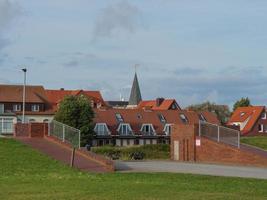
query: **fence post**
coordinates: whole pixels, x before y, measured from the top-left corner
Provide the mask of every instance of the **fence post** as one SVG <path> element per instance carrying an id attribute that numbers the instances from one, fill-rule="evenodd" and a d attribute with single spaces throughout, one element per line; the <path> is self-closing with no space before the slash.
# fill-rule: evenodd
<path id="1" fill-rule="evenodd" d="M 78 133 L 79 137 L 78 141 L 79 139 L 78 144 L 79 150 L 81 145 L 80 142 L 81 137 L 80 133 L 81 131 L 79 129 L 79 135 Z"/>
<path id="2" fill-rule="evenodd" d="M 49 122 L 48 125 L 48 136 L 50 136 L 50 124 L 53 122 Z"/>
<path id="3" fill-rule="evenodd" d="M 201 120 L 199 120 L 199 137 L 201 137 Z"/>
<path id="4" fill-rule="evenodd" d="M 218 130 L 217 141 L 218 142 L 220 142 L 220 127 L 221 126 L 217 125 Z"/>
<path id="5" fill-rule="evenodd" d="M 64 143 L 65 141 L 65 125 L 63 123 L 63 139 L 62 137 Z"/>
<path id="6" fill-rule="evenodd" d="M 238 131 L 238 148 L 240 148 L 240 131 Z"/>

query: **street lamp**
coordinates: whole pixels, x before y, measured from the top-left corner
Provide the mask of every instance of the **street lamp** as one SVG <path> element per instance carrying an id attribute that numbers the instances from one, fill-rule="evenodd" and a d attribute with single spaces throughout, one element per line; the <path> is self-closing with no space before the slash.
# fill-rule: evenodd
<path id="1" fill-rule="evenodd" d="M 23 108 L 22 119 L 22 123 L 25 123 L 25 104 L 26 90 L 26 74 L 27 70 L 28 69 L 24 68 L 22 70 L 24 73 L 24 77 L 23 92 Z"/>

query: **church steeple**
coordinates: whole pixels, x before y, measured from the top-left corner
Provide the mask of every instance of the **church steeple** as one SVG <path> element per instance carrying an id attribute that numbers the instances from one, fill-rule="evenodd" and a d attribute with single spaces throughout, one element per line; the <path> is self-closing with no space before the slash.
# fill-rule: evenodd
<path id="1" fill-rule="evenodd" d="M 132 87 L 131 90 L 131 92 L 129 100 L 129 105 L 132 106 L 137 106 L 142 99 L 139 85 L 137 75 L 135 71 L 135 74 Z"/>

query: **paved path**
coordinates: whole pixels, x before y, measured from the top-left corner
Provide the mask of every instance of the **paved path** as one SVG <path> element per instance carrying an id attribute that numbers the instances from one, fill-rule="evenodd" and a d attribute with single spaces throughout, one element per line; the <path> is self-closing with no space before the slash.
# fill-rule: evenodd
<path id="1" fill-rule="evenodd" d="M 133 162 L 128 162 L 116 161 L 116 170 L 123 172 L 162 172 L 181 173 L 200 174 L 205 175 L 222 176 L 237 177 L 252 178 L 267 179 L 267 168 L 242 167 L 238 166 L 215 165 L 211 164 L 203 164 L 185 163 L 170 161 L 155 161 Z"/>
<path id="2" fill-rule="evenodd" d="M 69 165 L 71 157 L 71 149 L 53 142 L 51 142 L 43 138 L 36 138 L 20 137 L 15 138 L 15 139 L 20 141 L 25 144 L 30 146 L 34 149 L 35 149 L 49 156 L 66 164 Z M 77 154 L 75 154 L 74 168 L 75 167 L 83 171 L 98 172 L 105 172 L 107 171 L 104 167 L 97 163 L 81 155 Z"/>
<path id="3" fill-rule="evenodd" d="M 240 145 L 241 149 L 241 150 L 245 150 L 259 155 L 262 156 L 266 157 L 267 159 L 267 151 L 263 149 L 259 148 L 258 147 L 246 144 L 241 143 L 243 144 Z"/>

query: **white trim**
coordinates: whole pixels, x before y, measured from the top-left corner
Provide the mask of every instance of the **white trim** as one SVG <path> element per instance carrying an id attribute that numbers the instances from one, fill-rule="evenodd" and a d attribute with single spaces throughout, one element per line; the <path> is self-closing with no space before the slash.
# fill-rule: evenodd
<path id="1" fill-rule="evenodd" d="M 110 129 L 109 131 L 108 127 L 106 123 L 96 123 L 94 129 L 95 133 L 98 135 L 110 135 Z M 106 129 L 102 132 L 97 132 L 97 130 L 96 130 L 98 126 L 104 126 L 104 129 Z M 108 134 L 105 134 L 106 133 Z"/>
<path id="2" fill-rule="evenodd" d="M 155 135 L 155 129 L 154 129 L 153 124 L 149 124 L 150 123 L 142 124 L 141 129 L 140 130 L 142 133 L 146 133 L 144 131 L 141 130 L 144 128 L 144 126 L 149 126 L 150 127 L 150 129 L 152 129 L 152 132 L 149 132 L 149 133 L 152 133 L 153 135 Z M 151 131 L 151 130 L 150 131 Z"/>
<path id="3" fill-rule="evenodd" d="M 262 133 L 263 131 L 264 133 L 264 125 L 263 124 L 259 124 L 261 128 L 262 129 L 258 131 Z"/>
<path id="4" fill-rule="evenodd" d="M 32 104 L 31 107 L 31 111 L 35 112 L 39 112 L 40 110 L 40 105 L 38 104 Z"/>
<path id="5" fill-rule="evenodd" d="M 13 111 L 18 112 L 16 111 L 21 111 L 21 104 L 13 104 Z"/>
<path id="6" fill-rule="evenodd" d="M 261 119 L 266 119 L 267 118 L 265 110 L 262 114 L 264 114 L 263 118 L 261 114 Z"/>
<path id="7" fill-rule="evenodd" d="M 133 132 L 131 127 L 129 123 L 120 123 L 117 129 L 117 131 L 119 134 L 120 135 L 132 135 L 130 133 Z M 127 126 L 128 129 L 126 129 L 129 130 L 129 133 L 128 132 L 127 130 L 127 132 L 126 134 L 121 134 L 120 132 L 121 126 Z"/>
<path id="8" fill-rule="evenodd" d="M 2 113 L 2 115 L 5 111 L 5 105 L 1 103 L 0 104 L 0 113 Z"/>
<path id="9" fill-rule="evenodd" d="M 166 129 L 168 128 L 166 127 L 168 127 L 172 128 L 170 127 L 174 124 L 167 124 L 169 123 L 165 124 L 163 131 L 168 137 L 170 134 L 171 133 L 168 133 Z M 172 130 L 170 130 L 170 131 L 171 131 Z"/>

